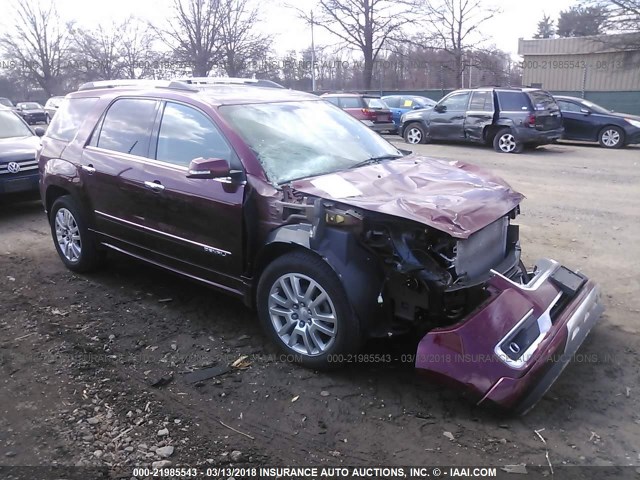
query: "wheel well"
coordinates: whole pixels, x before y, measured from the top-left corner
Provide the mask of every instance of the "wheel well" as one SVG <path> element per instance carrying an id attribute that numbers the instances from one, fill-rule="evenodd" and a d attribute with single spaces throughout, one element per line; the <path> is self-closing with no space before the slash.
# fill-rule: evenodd
<path id="1" fill-rule="evenodd" d="M 51 207 L 53 204 L 59 197 L 70 194 L 70 192 L 63 188 L 55 185 L 52 185 L 47 188 L 45 200 L 45 207 L 47 212 L 50 212 Z"/>
<path id="2" fill-rule="evenodd" d="M 265 246 L 261 251 L 257 257 L 252 270 L 251 300 L 251 308 L 255 308 L 255 303 L 258 283 L 262 274 L 269 264 L 283 255 L 297 251 L 306 251 L 322 258 L 318 253 L 303 246 L 295 243 L 285 242 L 274 242 Z"/>
<path id="3" fill-rule="evenodd" d="M 623 128 L 617 125 L 612 124 L 608 124 L 608 125 L 603 126 L 598 133 L 598 140 L 602 134 L 605 130 L 609 128 L 614 127 L 621 132 L 622 138 L 623 143 L 625 139 L 625 132 Z"/>
<path id="4" fill-rule="evenodd" d="M 502 125 L 489 125 L 484 128 L 483 135 L 484 140 L 488 143 L 492 143 L 494 139 L 494 138 L 498 131 L 504 128 L 509 128 Z"/>

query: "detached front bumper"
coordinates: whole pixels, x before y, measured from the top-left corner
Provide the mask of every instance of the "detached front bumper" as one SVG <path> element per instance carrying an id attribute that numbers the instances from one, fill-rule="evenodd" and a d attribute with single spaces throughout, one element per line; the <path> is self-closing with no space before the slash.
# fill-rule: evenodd
<path id="1" fill-rule="evenodd" d="M 574 273 L 552 260 L 544 259 L 537 262 L 534 277 L 525 285 L 517 284 L 496 272 L 486 285 L 490 298 L 462 321 L 450 327 L 430 331 L 419 343 L 416 358 L 416 368 L 429 375 L 464 387 L 472 393 L 480 404 L 491 404 L 525 413 L 544 395 L 565 368 L 597 321 L 602 311 L 599 301 L 599 287 L 582 275 Z"/>

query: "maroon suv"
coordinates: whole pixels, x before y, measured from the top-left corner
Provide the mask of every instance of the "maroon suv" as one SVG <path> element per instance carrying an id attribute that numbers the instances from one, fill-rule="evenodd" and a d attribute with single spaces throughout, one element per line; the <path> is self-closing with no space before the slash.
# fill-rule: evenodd
<path id="1" fill-rule="evenodd" d="M 256 309 L 266 331 L 279 346 L 304 366 L 323 368 L 348 362 L 366 339 L 410 331 L 421 335 L 414 363 L 419 370 L 461 384 L 475 394 L 478 401 L 527 411 L 555 380 L 597 320 L 599 314 L 598 289 L 593 282 L 551 260 L 540 260 L 531 272 L 522 267 L 516 219 L 522 197 L 499 178 L 468 164 L 441 161 L 402 152 L 346 113 L 316 96 L 283 89 L 223 85 L 202 91 L 180 82 L 141 86 L 86 85 L 66 97 L 45 136 L 39 158 L 42 195 L 58 255 L 69 269 L 83 273 L 100 266 L 107 250 L 114 250 L 232 294 Z"/>

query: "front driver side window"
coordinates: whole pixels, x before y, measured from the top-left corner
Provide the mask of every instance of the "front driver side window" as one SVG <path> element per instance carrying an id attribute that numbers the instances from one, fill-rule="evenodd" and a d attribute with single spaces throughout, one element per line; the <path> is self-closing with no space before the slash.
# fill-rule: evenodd
<path id="1" fill-rule="evenodd" d="M 442 107 L 446 107 L 446 112 L 457 111 L 466 111 L 469 98 L 469 92 L 451 95 L 440 104 Z"/>
<path id="2" fill-rule="evenodd" d="M 231 166 L 235 168 L 235 154 L 216 126 L 205 114 L 189 106 L 168 102 L 165 107 L 162 118 L 157 146 L 156 159 L 161 161 L 188 167 L 191 161 L 196 158 L 217 158 L 227 160 Z"/>
<path id="3" fill-rule="evenodd" d="M 581 112 L 581 107 L 575 103 L 571 102 L 561 101 L 561 100 L 557 102 L 561 110 L 561 111 L 576 112 Z"/>

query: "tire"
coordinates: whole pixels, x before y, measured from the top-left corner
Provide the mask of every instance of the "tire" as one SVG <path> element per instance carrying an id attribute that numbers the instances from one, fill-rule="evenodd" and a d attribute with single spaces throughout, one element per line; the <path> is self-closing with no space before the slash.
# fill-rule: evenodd
<path id="1" fill-rule="evenodd" d="M 415 122 L 410 124 L 405 128 L 404 133 L 404 138 L 406 143 L 413 144 L 426 144 L 426 134 L 423 126 L 419 122 Z"/>
<path id="2" fill-rule="evenodd" d="M 45 124 L 49 125 L 51 120 L 48 114 L 46 114 L 45 119 Z"/>
<path id="3" fill-rule="evenodd" d="M 503 128 L 498 131 L 495 136 L 493 140 L 493 144 L 494 150 L 500 153 L 518 153 L 522 152 L 523 148 L 523 144 L 517 141 L 510 128 Z"/>
<path id="4" fill-rule="evenodd" d="M 49 216 L 51 231 L 55 247 L 62 261 L 68 269 L 80 273 L 86 273 L 97 269 L 102 265 L 105 257 L 105 252 L 100 249 L 93 235 L 87 228 L 86 217 L 74 199 L 69 194 L 58 198 L 53 204 Z"/>
<path id="5" fill-rule="evenodd" d="M 325 370 L 340 367 L 344 359 L 340 357 L 357 351 L 361 345 L 360 326 L 348 300 L 342 283 L 330 266 L 321 258 L 309 252 L 297 251 L 280 256 L 268 266 L 260 277 L 257 290 L 257 304 L 259 319 L 266 333 L 287 356 L 287 360 L 291 360 L 306 367 Z M 307 308 L 316 301 L 316 307 Z M 333 315 L 333 322 L 326 320 Z M 293 288 L 297 281 L 298 289 Z M 319 319 L 322 314 L 325 319 Z"/>
<path id="6" fill-rule="evenodd" d="M 624 147 L 625 139 L 624 131 L 619 127 L 610 125 L 603 128 L 600 132 L 598 137 L 598 141 L 601 147 L 606 148 L 616 149 Z"/>

